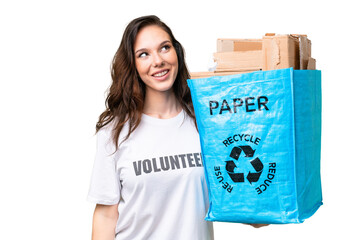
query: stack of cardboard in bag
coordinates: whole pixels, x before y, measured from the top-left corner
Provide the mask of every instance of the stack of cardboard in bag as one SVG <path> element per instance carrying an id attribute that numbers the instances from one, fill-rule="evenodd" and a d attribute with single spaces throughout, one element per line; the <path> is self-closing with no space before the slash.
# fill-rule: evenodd
<path id="1" fill-rule="evenodd" d="M 237 74 L 245 73 L 254 71 L 265 70 L 272 70 L 292 67 L 295 69 L 315 69 L 315 59 L 311 57 L 311 42 L 306 35 L 297 34 L 277 35 L 273 33 L 268 33 L 261 39 L 217 39 L 217 51 L 214 55 L 214 60 L 216 63 L 216 70 L 207 72 L 191 72 L 191 79 L 199 78 Z"/>

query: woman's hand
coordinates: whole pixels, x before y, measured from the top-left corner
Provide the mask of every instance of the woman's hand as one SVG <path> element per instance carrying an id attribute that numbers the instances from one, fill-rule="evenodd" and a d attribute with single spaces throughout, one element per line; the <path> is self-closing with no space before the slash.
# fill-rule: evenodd
<path id="1" fill-rule="evenodd" d="M 270 225 L 268 224 L 248 224 L 246 225 L 250 225 L 255 228 L 259 228 L 264 227 Z"/>

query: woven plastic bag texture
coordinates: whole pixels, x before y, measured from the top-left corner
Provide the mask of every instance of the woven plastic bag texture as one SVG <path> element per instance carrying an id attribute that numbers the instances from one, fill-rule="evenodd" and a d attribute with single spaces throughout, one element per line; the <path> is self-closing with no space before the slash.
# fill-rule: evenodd
<path id="1" fill-rule="evenodd" d="M 224 76 L 188 80 L 193 102 L 200 136 L 203 160 L 206 178 L 209 189 L 210 206 L 205 220 L 216 221 L 252 223 L 300 223 L 312 215 L 322 204 L 322 198 L 320 172 L 321 110 L 321 72 L 317 70 L 294 70 L 290 68 L 270 71 L 262 71 L 238 75 Z"/>

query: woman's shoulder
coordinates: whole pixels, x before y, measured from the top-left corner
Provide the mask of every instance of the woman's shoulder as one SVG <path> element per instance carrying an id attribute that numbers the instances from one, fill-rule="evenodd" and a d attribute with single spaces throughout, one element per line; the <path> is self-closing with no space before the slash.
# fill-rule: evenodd
<path id="1" fill-rule="evenodd" d="M 116 131 L 119 126 L 118 125 L 119 123 L 115 120 L 114 120 L 103 126 L 97 131 L 97 135 L 98 135 L 104 138 L 112 139 Z M 126 121 L 123 126 L 120 132 L 119 139 L 119 141 L 127 134 L 128 130 L 128 121 Z"/>
<path id="2" fill-rule="evenodd" d="M 117 143 L 120 146 L 122 142 L 126 139 L 126 136 L 128 132 L 128 123 L 126 122 L 123 126 L 118 137 L 118 142 L 116 143 L 115 144 L 114 137 L 116 135 L 116 131 L 117 123 L 113 121 L 111 121 L 106 125 L 101 127 L 96 133 L 97 137 L 98 146 L 102 146 L 101 147 L 106 149 L 106 151 L 112 154 L 120 149 L 115 147 Z"/>
<path id="3" fill-rule="evenodd" d="M 97 130 L 96 134 L 99 136 L 110 136 L 112 132 L 114 129 L 115 125 L 112 121 L 107 124 L 102 126 L 101 128 Z"/>

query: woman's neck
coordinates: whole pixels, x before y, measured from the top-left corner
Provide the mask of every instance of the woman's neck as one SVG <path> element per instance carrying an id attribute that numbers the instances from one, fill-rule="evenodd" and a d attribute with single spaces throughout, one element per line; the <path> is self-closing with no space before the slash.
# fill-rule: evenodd
<path id="1" fill-rule="evenodd" d="M 182 108 L 181 107 L 177 100 L 173 91 L 163 92 L 146 91 L 145 100 L 144 106 L 143 113 L 150 116 L 162 119 L 166 119 L 174 117 L 179 114 Z"/>

